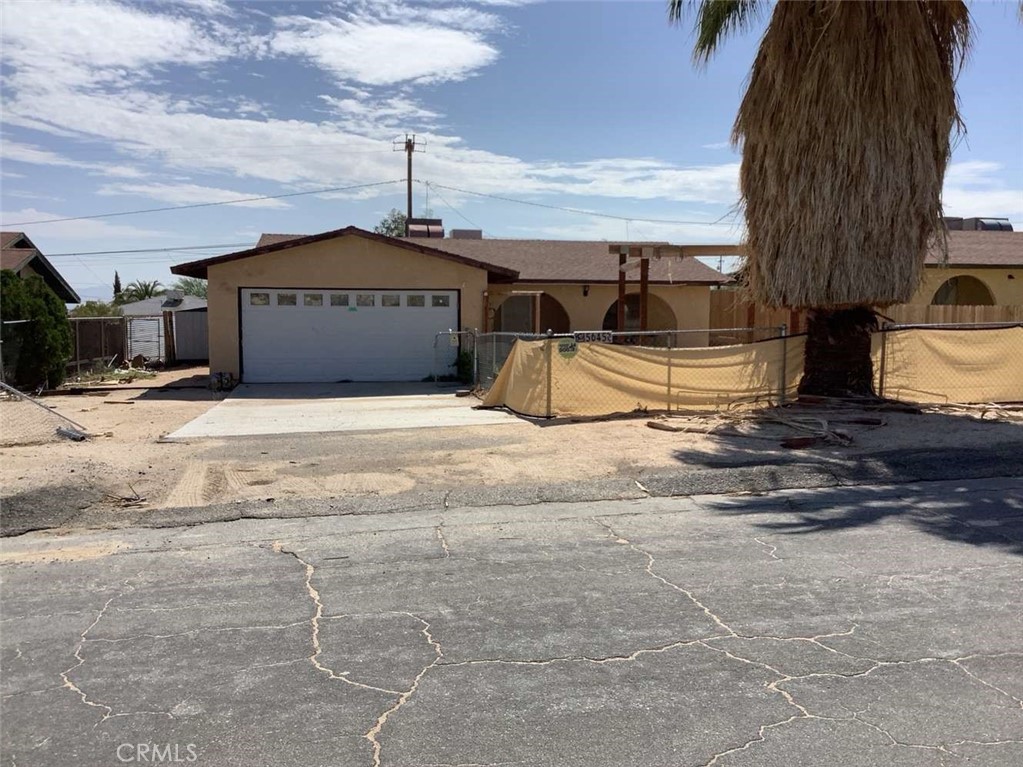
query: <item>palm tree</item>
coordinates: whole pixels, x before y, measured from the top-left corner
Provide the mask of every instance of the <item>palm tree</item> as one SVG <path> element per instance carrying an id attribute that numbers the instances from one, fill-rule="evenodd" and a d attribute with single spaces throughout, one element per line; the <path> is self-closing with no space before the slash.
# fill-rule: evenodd
<path id="1" fill-rule="evenodd" d="M 181 277 L 172 285 L 172 289 L 179 291 L 185 295 L 195 296 L 201 298 L 207 298 L 208 290 L 208 284 L 206 280 L 201 278 L 187 277 Z"/>
<path id="2" fill-rule="evenodd" d="M 134 280 L 128 284 L 120 295 L 125 303 L 137 301 L 155 297 L 163 294 L 164 292 L 162 285 L 158 280 L 146 281 L 148 280 Z"/>
<path id="3" fill-rule="evenodd" d="M 732 143 L 741 147 L 740 194 L 746 220 L 746 267 L 751 298 L 767 305 L 809 309 L 806 354 L 800 393 L 836 396 L 873 394 L 870 337 L 877 324 L 875 309 L 909 300 L 919 283 L 928 246 L 946 244 L 940 196 L 954 133 L 963 129 L 954 85 L 970 44 L 970 17 L 962 0 L 926 0 L 845 2 L 833 0 L 781 1 L 775 7 L 758 51 L 732 133 Z M 758 0 L 669 0 L 669 19 L 676 23 L 692 10 L 696 21 L 695 61 L 707 61 L 727 34 L 750 25 L 767 4 Z"/>

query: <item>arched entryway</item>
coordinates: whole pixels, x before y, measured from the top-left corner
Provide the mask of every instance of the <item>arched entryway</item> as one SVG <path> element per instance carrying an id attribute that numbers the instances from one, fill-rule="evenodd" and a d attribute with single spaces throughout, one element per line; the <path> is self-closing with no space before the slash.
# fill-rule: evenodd
<path id="1" fill-rule="evenodd" d="M 541 332 L 552 331 L 557 334 L 567 333 L 571 331 L 571 324 L 568 314 L 560 302 L 544 292 L 539 298 L 539 323 L 534 323 L 535 299 L 534 295 L 512 295 L 498 306 L 494 314 L 493 329 L 498 332 L 533 333 L 538 327 Z"/>
<path id="2" fill-rule="evenodd" d="M 662 330 L 671 330 L 677 328 L 677 323 L 674 313 L 668 304 L 658 296 L 651 293 L 648 297 L 647 314 L 647 330 L 653 331 Z M 627 331 L 640 331 L 640 297 L 638 293 L 626 294 L 625 301 L 625 325 L 623 329 Z M 602 330 L 617 330 L 618 300 L 611 304 L 604 316 Z"/>
<path id="3" fill-rule="evenodd" d="M 992 293 L 985 283 L 979 279 L 968 275 L 963 275 L 949 278 L 938 288 L 931 302 L 932 305 L 956 305 L 987 306 L 994 305 L 995 301 Z"/>

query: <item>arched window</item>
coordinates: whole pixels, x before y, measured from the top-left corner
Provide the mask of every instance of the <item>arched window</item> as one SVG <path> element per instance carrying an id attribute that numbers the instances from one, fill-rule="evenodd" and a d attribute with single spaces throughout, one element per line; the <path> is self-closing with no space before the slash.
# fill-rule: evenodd
<path id="1" fill-rule="evenodd" d="M 963 275 L 950 278 L 943 283 L 935 293 L 931 305 L 995 305 L 993 294 L 983 281 L 971 276 Z"/>
<path id="2" fill-rule="evenodd" d="M 657 295 L 648 294 L 648 325 L 647 330 L 671 330 L 677 328 L 677 322 L 674 314 L 669 305 Z M 639 301 L 640 297 L 638 293 L 626 294 L 625 301 L 625 326 L 622 330 L 631 331 L 640 330 L 640 312 Z M 617 330 L 617 322 L 618 300 L 611 304 L 604 317 L 602 330 Z"/>
<path id="3" fill-rule="evenodd" d="M 535 329 L 533 318 L 534 308 L 534 297 L 530 295 L 514 295 L 509 297 L 497 307 L 494 314 L 493 327 L 495 332 L 533 333 Z M 539 327 L 541 332 L 552 331 L 558 334 L 571 332 L 571 326 L 569 316 L 560 302 L 548 294 L 542 294 L 540 298 L 540 318 Z"/>

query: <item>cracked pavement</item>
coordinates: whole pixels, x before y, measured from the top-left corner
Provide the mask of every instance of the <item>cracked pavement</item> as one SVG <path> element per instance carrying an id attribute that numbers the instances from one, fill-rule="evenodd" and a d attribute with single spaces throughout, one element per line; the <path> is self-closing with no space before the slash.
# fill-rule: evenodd
<path id="1" fill-rule="evenodd" d="M 364 765 L 368 767 L 605 766 L 880 765 L 1018 765 L 1023 757 L 1023 479 L 993 478 L 883 486 L 842 487 L 749 494 L 423 510 L 373 515 L 244 520 L 165 528 L 28 534 L 3 541 L 0 710 L 0 765 L 118 765 L 120 744 L 194 746 L 197 765 Z"/>

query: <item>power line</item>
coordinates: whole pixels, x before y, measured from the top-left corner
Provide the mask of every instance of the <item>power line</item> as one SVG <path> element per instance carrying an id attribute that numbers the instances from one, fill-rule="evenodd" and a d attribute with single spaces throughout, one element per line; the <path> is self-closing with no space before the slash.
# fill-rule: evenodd
<path id="1" fill-rule="evenodd" d="M 426 186 L 428 191 L 433 188 L 436 194 L 447 207 L 472 226 L 476 229 L 482 230 L 483 228 L 464 215 L 460 210 L 456 208 L 443 197 L 440 193 L 436 191 L 435 185 L 430 182 L 426 182 Z"/>
<path id="2" fill-rule="evenodd" d="M 385 181 L 339 187 L 335 187 L 273 195 L 267 195 L 204 203 L 199 203 L 98 214 L 2 224 L 6 227 L 14 227 L 71 221 L 86 220 L 151 213 L 203 208 L 234 204 L 337 192 L 381 186 L 405 181 L 404 178 Z"/>
<path id="3" fill-rule="evenodd" d="M 70 257 L 104 255 L 136 254 L 141 253 L 171 253 L 183 251 L 237 248 L 250 246 L 252 243 L 232 243 L 228 244 L 202 245 L 179 246 L 175 247 L 119 250 L 77 252 L 46 254 L 46 258 L 61 257 Z"/>
<path id="4" fill-rule="evenodd" d="M 629 222 L 636 222 L 683 225 L 726 226 L 734 226 L 736 222 L 727 222 L 720 219 L 713 221 L 694 221 L 648 218 L 633 216 L 627 216 L 580 209 L 511 198 L 493 194 L 480 192 L 418 179 L 414 179 L 416 183 L 428 184 L 435 189 L 440 188 L 481 197 L 512 203 L 594 217 L 611 219 Z"/>

